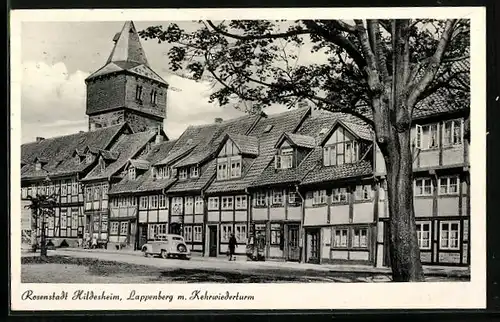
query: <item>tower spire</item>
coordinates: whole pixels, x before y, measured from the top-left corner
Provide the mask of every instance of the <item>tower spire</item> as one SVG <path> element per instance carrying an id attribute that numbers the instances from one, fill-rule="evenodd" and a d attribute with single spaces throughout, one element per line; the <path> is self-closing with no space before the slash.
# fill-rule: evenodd
<path id="1" fill-rule="evenodd" d="M 115 43 L 112 51 L 107 61 L 108 64 L 112 62 L 133 62 L 149 66 L 145 53 L 140 42 L 139 36 L 133 22 L 131 21 L 126 21 L 120 33 L 117 33 L 113 39 Z"/>

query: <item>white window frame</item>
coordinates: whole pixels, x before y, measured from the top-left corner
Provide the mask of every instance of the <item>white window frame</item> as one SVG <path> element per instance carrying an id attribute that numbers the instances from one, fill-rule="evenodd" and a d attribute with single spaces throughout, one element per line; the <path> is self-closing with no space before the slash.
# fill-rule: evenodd
<path id="1" fill-rule="evenodd" d="M 197 225 L 193 226 L 193 242 L 202 242 L 203 240 L 203 235 L 202 226 L 200 225 Z"/>
<path id="2" fill-rule="evenodd" d="M 458 195 L 460 190 L 460 179 L 458 175 L 454 176 L 452 176 L 440 177 L 438 181 L 439 191 L 438 189 L 439 195 Z M 456 186 L 456 192 L 451 192 L 451 187 L 452 187 L 451 183 L 451 179 L 455 179 L 457 183 L 453 186 Z M 443 188 L 445 188 L 445 190 L 443 193 Z"/>
<path id="3" fill-rule="evenodd" d="M 238 157 L 231 157 L 230 160 L 229 165 L 230 163 L 229 172 L 229 176 L 231 179 L 236 178 L 240 178 L 241 176 L 242 165 L 242 161 L 240 156 L 236 156 Z M 233 165 L 235 166 L 233 169 Z"/>
<path id="4" fill-rule="evenodd" d="M 194 210 L 194 198 L 191 196 L 186 196 L 184 199 L 184 206 L 185 212 L 189 212 L 187 210 L 189 209 L 192 214 Z"/>
<path id="5" fill-rule="evenodd" d="M 221 242 L 225 242 L 225 243 L 229 242 L 229 239 L 230 237 L 233 232 L 233 225 L 231 224 L 221 224 L 221 237 L 220 235 Z"/>
<path id="6" fill-rule="evenodd" d="M 200 196 L 196 196 L 194 202 L 194 213 L 197 214 L 203 214 L 204 202 L 202 197 Z"/>
<path id="7" fill-rule="evenodd" d="M 139 209 L 144 210 L 148 209 L 149 200 L 148 196 L 141 196 L 140 198 Z"/>
<path id="8" fill-rule="evenodd" d="M 179 171 L 179 178 L 180 180 L 184 180 L 188 178 L 188 169 L 186 168 L 180 168 Z"/>
<path id="9" fill-rule="evenodd" d="M 177 215 L 176 216 L 184 214 L 183 213 L 183 208 L 184 202 L 182 197 L 173 197 L 172 202 L 172 208 L 171 210 L 173 215 Z M 176 213 L 178 212 L 173 212 L 177 210 L 180 212 Z"/>
<path id="10" fill-rule="evenodd" d="M 417 196 L 432 196 L 434 192 L 433 180 L 431 178 L 425 177 L 427 178 L 418 178 L 414 180 L 414 195 Z M 426 182 L 430 182 L 430 189 L 431 189 L 430 193 L 426 193 L 425 190 L 426 185 L 425 184 Z M 422 182 L 422 193 L 419 192 L 417 188 L 417 182 Z"/>
<path id="11" fill-rule="evenodd" d="M 315 190 L 313 193 L 313 205 L 323 205 L 327 203 L 327 199 L 326 190 L 322 189 L 324 190 Z"/>
<path id="12" fill-rule="evenodd" d="M 462 119 L 454 119 L 452 120 L 444 121 L 442 125 L 442 129 L 443 133 L 442 138 L 443 142 L 442 143 L 443 147 L 449 147 L 453 146 L 462 145 L 463 144 L 464 136 L 464 120 Z M 449 125 L 447 124 L 451 124 L 450 129 L 450 138 L 451 142 L 445 142 L 446 129 L 446 125 Z M 458 141 L 454 140 L 456 139 L 455 134 L 455 129 L 456 125 L 460 127 L 459 137 Z M 455 123 L 460 123 L 459 125 Z"/>
<path id="13" fill-rule="evenodd" d="M 233 196 L 225 196 L 221 197 L 221 210 L 233 210 L 234 202 Z"/>
<path id="14" fill-rule="evenodd" d="M 120 222 L 116 221 L 111 221 L 110 224 L 110 235 L 119 235 L 120 229 Z"/>
<path id="15" fill-rule="evenodd" d="M 125 236 L 129 235 L 128 234 L 129 222 L 127 221 L 123 221 L 121 222 L 120 223 L 120 236 L 124 235 Z M 124 231 L 124 227 L 126 228 L 125 233 Z"/>
<path id="16" fill-rule="evenodd" d="M 289 204 L 296 204 L 300 203 L 300 198 L 297 192 L 295 191 L 289 191 L 287 195 L 288 203 Z"/>
<path id="17" fill-rule="evenodd" d="M 347 203 L 349 200 L 349 193 L 347 188 L 345 187 L 341 187 L 343 188 L 336 188 L 332 189 L 332 203 Z"/>
<path id="18" fill-rule="evenodd" d="M 349 229 L 347 228 L 334 228 L 332 232 L 333 236 L 332 241 L 333 241 L 332 246 L 334 248 L 348 248 L 349 242 Z M 337 232 L 339 232 L 339 240 L 337 240 Z"/>
<path id="19" fill-rule="evenodd" d="M 267 193 L 264 191 L 259 191 L 255 193 L 254 194 L 254 205 L 258 207 L 268 206 L 267 205 Z"/>
<path id="20" fill-rule="evenodd" d="M 356 185 L 355 196 L 356 201 L 370 201 L 371 199 L 371 186 L 369 185 L 358 185 L 357 187 Z"/>
<path id="21" fill-rule="evenodd" d="M 246 243 L 247 239 L 247 225 L 245 224 L 235 224 L 234 231 L 235 237 L 238 243 Z"/>
<path id="22" fill-rule="evenodd" d="M 152 195 L 148 198 L 150 199 L 149 202 L 149 209 L 157 209 L 158 207 L 158 195 Z"/>
<path id="23" fill-rule="evenodd" d="M 283 205 L 283 197 L 284 195 L 283 190 L 279 189 L 275 189 L 273 190 L 272 191 L 272 204 L 275 205 Z"/>
<path id="24" fill-rule="evenodd" d="M 420 125 L 416 124 L 416 131 L 415 144 L 416 148 L 423 150 L 433 149 L 437 149 L 440 147 L 441 143 L 439 139 L 440 135 L 440 128 L 439 123 L 432 123 L 430 124 Z M 435 137 L 435 144 L 431 145 L 431 137 Z M 424 136 L 424 132 L 427 128 L 427 132 Z M 424 143 L 424 137 L 426 142 Z"/>
<path id="25" fill-rule="evenodd" d="M 128 176 L 130 180 L 135 180 L 136 176 L 136 173 L 135 168 L 131 167 L 128 170 Z"/>
<path id="26" fill-rule="evenodd" d="M 228 173 L 228 163 L 229 165 L 227 158 L 225 158 L 225 161 L 219 159 L 217 162 L 217 180 L 226 180 L 229 178 Z"/>
<path id="27" fill-rule="evenodd" d="M 185 241 L 188 242 L 192 242 L 193 240 L 193 226 L 189 226 L 184 226 L 183 231 L 183 236 Z"/>
<path id="28" fill-rule="evenodd" d="M 158 197 L 158 203 L 159 209 L 167 209 L 167 204 L 168 204 L 166 195 L 160 194 Z"/>
<path id="29" fill-rule="evenodd" d="M 460 248 L 460 221 L 441 221 L 439 225 L 440 233 L 439 248 L 442 250 L 459 250 Z M 452 233 L 451 226 L 455 224 L 457 225 L 456 236 L 456 238 L 451 238 L 451 231 Z M 444 225 L 448 225 L 447 235 L 447 239 L 443 239 L 444 233 L 443 227 Z M 450 246 L 452 241 L 456 241 L 456 246 Z M 443 240 L 446 240 L 447 245 L 443 245 Z"/>
<path id="30" fill-rule="evenodd" d="M 293 168 L 293 159 L 294 153 L 293 155 L 294 149 L 292 148 L 285 148 L 287 149 L 282 149 L 279 154 L 276 155 L 275 162 L 275 168 L 278 169 L 288 169 Z"/>
<path id="31" fill-rule="evenodd" d="M 365 227 L 354 227 L 350 229 L 352 230 L 351 234 L 351 243 L 352 241 L 351 247 L 353 248 L 360 249 L 364 249 L 368 248 L 369 244 L 369 229 Z M 362 238 L 363 234 L 362 235 L 363 230 L 365 233 L 365 240 L 364 238 L 365 243 L 363 246 L 362 242 Z M 356 232 L 359 232 L 359 235 L 356 234 Z M 358 243 L 355 242 L 357 241 Z"/>
<path id="32" fill-rule="evenodd" d="M 209 197 L 208 202 L 208 210 L 219 210 L 219 197 Z"/>
<path id="33" fill-rule="evenodd" d="M 169 176 L 169 168 L 166 166 L 159 166 L 157 169 L 156 174 L 158 178 L 168 178 Z"/>
<path id="34" fill-rule="evenodd" d="M 190 171 L 190 177 L 193 178 L 198 178 L 199 176 L 199 167 L 197 166 L 191 166 Z"/>
<path id="35" fill-rule="evenodd" d="M 168 232 L 167 225 L 166 223 L 162 223 L 158 224 L 149 224 L 148 227 L 148 239 L 151 240 L 166 240 L 166 236 Z M 160 234 L 161 238 L 155 238 L 155 235 L 159 236 Z"/>
<path id="36" fill-rule="evenodd" d="M 418 221 L 420 222 L 416 222 L 416 227 L 418 244 L 420 249 L 425 250 L 430 250 L 431 246 L 432 226 L 430 221 Z M 424 227 L 426 224 L 428 228 L 428 231 L 424 231 Z M 424 241 L 427 241 L 427 245 L 424 245 Z"/>
<path id="37" fill-rule="evenodd" d="M 239 196 L 235 196 L 235 209 L 246 209 L 247 207 L 247 196 L 245 195 L 237 195 Z"/>

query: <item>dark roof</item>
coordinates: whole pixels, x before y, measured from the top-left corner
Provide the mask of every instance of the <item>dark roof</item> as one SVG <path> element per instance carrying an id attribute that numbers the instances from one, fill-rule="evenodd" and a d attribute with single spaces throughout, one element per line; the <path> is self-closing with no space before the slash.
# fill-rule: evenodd
<path id="1" fill-rule="evenodd" d="M 338 126 L 342 126 L 350 132 L 356 137 L 360 139 L 371 141 L 373 140 L 373 133 L 370 126 L 365 123 L 360 123 L 363 121 L 357 122 L 352 122 L 346 121 L 342 119 L 336 119 L 336 120 L 330 128 L 330 129 L 323 139 L 321 143 L 322 144 L 330 137 L 334 130 L 338 128 Z"/>
<path id="2" fill-rule="evenodd" d="M 103 158 L 106 160 L 116 161 L 118 159 L 119 155 L 119 153 L 118 152 L 114 152 L 106 150 L 101 150 L 100 152 Z"/>
<path id="3" fill-rule="evenodd" d="M 299 147 L 310 148 L 314 148 L 316 144 L 315 140 L 313 137 L 304 135 L 285 132 L 276 143 L 275 148 L 278 148 L 283 141 L 283 140 L 287 139 L 292 145 Z"/>
<path id="4" fill-rule="evenodd" d="M 303 179 L 301 183 L 303 185 L 320 183 L 332 181 L 340 179 L 346 179 L 356 177 L 364 176 L 372 174 L 372 166 L 370 162 L 364 160 L 354 163 L 348 163 L 340 165 L 334 166 L 330 166 L 326 167 L 321 164 L 316 163 L 316 166 L 308 172 L 308 173 Z"/>
<path id="5" fill-rule="evenodd" d="M 259 154 L 259 145 L 258 138 L 253 136 L 242 135 L 231 133 L 229 133 L 228 136 L 238 148 L 242 154 L 253 155 L 255 155 L 254 156 Z"/>
<path id="6" fill-rule="evenodd" d="M 85 181 L 92 180 L 96 180 L 108 178 L 115 174 L 125 166 L 130 159 L 136 156 L 145 145 L 155 137 L 156 133 L 152 131 L 145 132 L 140 132 L 121 136 L 114 145 L 109 149 L 113 152 L 118 152 L 119 156 L 117 160 L 107 166 L 103 170 L 98 166 L 94 167 L 83 180 Z"/>
<path id="7" fill-rule="evenodd" d="M 76 150 L 81 151 L 85 150 L 88 145 L 97 149 L 107 149 L 115 137 L 127 126 L 123 124 L 99 129 L 94 131 L 73 134 L 69 135 L 50 138 L 37 142 L 28 143 L 21 145 L 21 159 L 28 163 L 22 168 L 21 179 L 36 178 L 48 176 L 63 175 L 77 173 L 85 169 L 88 165 L 80 162 L 80 158 L 74 153 Z M 35 171 L 35 165 L 30 162 L 34 162 L 35 158 L 39 158 L 47 160 L 47 164 L 44 165 L 42 171 Z"/>
<path id="8" fill-rule="evenodd" d="M 150 164 L 147 160 L 131 159 L 130 161 L 130 165 L 135 168 L 137 169 L 144 170 L 148 170 L 150 166 Z"/>
<path id="9" fill-rule="evenodd" d="M 306 115 L 310 113 L 310 108 L 300 108 L 277 114 L 270 115 L 266 118 L 263 118 L 259 121 L 248 135 L 257 137 L 259 140 L 259 155 L 248 166 L 248 170 L 244 171 L 240 179 L 219 181 L 212 182 L 208 188 L 206 193 L 216 193 L 236 191 L 241 191 L 250 186 L 253 181 L 259 176 L 274 158 L 275 150 L 274 146 L 277 139 L 281 136 L 283 132 L 292 132 L 296 131 Z M 270 131 L 266 131 L 269 125 L 273 125 Z"/>

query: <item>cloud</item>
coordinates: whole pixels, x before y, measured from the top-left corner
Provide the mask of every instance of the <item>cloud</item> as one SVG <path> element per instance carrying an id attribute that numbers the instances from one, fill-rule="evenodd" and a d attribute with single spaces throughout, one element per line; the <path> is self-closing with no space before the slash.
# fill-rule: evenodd
<path id="1" fill-rule="evenodd" d="M 21 96 L 22 142 L 33 141 L 36 136 L 48 137 L 73 133 L 77 131 L 86 129 L 85 100 L 86 91 L 84 81 L 88 74 L 79 70 L 69 75 L 65 63 L 59 62 L 53 65 L 42 62 L 34 62 L 30 61 L 23 63 Z"/>

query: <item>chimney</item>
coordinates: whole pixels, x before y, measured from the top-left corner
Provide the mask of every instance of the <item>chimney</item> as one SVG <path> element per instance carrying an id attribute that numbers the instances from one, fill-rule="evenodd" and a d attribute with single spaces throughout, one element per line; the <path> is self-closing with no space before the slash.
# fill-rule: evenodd
<path id="1" fill-rule="evenodd" d="M 85 133 L 85 131 L 79 131 L 80 135 L 81 134 Z"/>
<path id="2" fill-rule="evenodd" d="M 223 119 L 219 117 L 215 118 L 214 122 L 217 124 L 219 124 L 223 122 Z"/>
<path id="3" fill-rule="evenodd" d="M 46 139 L 42 137 L 36 137 L 36 142 L 40 142 Z"/>

